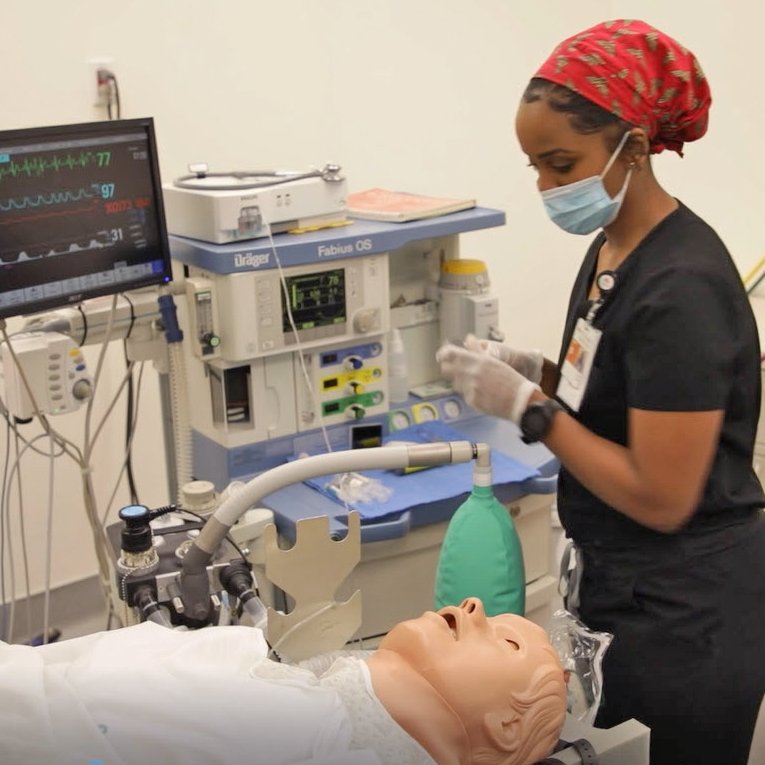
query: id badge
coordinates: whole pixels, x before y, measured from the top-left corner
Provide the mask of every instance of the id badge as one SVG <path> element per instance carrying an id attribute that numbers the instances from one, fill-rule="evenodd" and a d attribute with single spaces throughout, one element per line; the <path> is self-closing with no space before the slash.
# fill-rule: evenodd
<path id="1" fill-rule="evenodd" d="M 577 323 L 561 369 L 561 375 L 557 390 L 555 395 L 571 409 L 578 412 L 587 386 L 597 348 L 601 338 L 602 332 L 584 319 L 580 318 Z"/>

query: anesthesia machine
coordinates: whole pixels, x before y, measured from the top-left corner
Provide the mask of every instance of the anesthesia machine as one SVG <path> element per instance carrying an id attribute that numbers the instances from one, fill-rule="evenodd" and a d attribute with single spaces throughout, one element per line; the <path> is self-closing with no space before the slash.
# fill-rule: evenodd
<path id="1" fill-rule="evenodd" d="M 185 300 L 179 303 L 189 398 L 194 477 L 212 482 L 217 492 L 300 456 L 382 445 L 391 441 L 481 441 L 492 446 L 497 496 L 510 509 L 522 541 L 527 583 L 527 615 L 545 622 L 556 584 L 548 571 L 550 516 L 557 464 L 545 447 L 522 445 L 516 427 L 474 413 L 440 378 L 434 354 L 444 338 L 462 338 L 468 333 L 499 340 L 498 301 L 491 293 L 486 266 L 478 259 L 460 257 L 461 234 L 504 224 L 504 213 L 480 207 L 435 218 L 395 223 L 337 217 L 312 231 L 280 221 L 282 233 L 272 237 L 268 230 L 251 239 L 219 242 L 210 222 L 202 239 L 184 235 L 197 208 L 190 192 L 166 210 L 175 280 L 185 286 Z M 338 593 L 347 598 L 358 588 L 364 593 L 362 624 L 356 636 L 374 640 L 397 622 L 431 608 L 437 558 L 448 521 L 470 488 L 470 473 L 454 469 L 377 475 L 391 495 L 388 501 L 350 503 L 361 515 L 362 558 Z M 330 535 L 341 539 L 347 532 L 347 506 L 328 477 L 286 486 L 263 499 L 262 507 L 273 513 L 282 542 L 293 543 L 300 519 L 316 516 L 328 518 Z M 259 178 L 216 175 L 224 191 L 202 191 L 212 208 L 207 222 L 221 219 L 238 182 L 240 205 L 251 204 L 245 187 Z M 265 601 L 286 609 L 290 601 L 281 588 L 273 587 L 256 559 L 258 578 Z M 328 183 L 345 184 L 336 174 Z M 281 183 L 269 191 L 283 195 Z"/>

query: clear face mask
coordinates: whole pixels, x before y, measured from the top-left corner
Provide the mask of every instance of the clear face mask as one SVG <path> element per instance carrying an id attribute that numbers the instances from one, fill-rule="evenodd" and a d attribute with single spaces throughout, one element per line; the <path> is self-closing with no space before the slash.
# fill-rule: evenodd
<path id="1" fill-rule="evenodd" d="M 604 185 L 603 180 L 626 143 L 630 133 L 627 130 L 601 174 L 541 192 L 544 205 L 550 219 L 565 231 L 575 234 L 589 234 L 612 223 L 616 218 L 623 202 L 632 172 L 631 167 L 621 188 L 614 198 L 610 197 Z"/>

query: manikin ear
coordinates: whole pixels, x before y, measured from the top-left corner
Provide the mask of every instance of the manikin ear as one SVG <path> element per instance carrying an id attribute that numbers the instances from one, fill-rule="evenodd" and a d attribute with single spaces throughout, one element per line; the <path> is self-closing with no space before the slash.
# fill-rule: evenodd
<path id="1" fill-rule="evenodd" d="M 520 715 L 510 708 L 504 710 L 488 712 L 484 716 L 484 731 L 487 741 L 497 750 L 508 753 L 514 753 L 520 747 L 522 739 L 521 722 Z"/>

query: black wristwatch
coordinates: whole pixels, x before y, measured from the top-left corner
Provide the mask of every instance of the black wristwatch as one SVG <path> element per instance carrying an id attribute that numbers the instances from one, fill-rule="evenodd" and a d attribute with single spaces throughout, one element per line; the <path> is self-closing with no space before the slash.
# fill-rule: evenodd
<path id="1" fill-rule="evenodd" d="M 554 415 L 563 409 L 562 405 L 553 399 L 547 399 L 543 402 L 530 404 L 524 412 L 520 421 L 520 427 L 522 435 L 521 440 L 527 444 L 536 443 L 546 436 L 551 426 Z"/>

